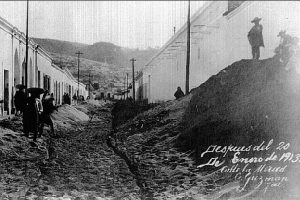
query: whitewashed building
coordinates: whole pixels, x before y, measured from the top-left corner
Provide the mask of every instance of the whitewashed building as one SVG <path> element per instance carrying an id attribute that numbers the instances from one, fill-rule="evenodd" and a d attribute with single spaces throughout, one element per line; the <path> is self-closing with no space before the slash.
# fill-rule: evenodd
<path id="1" fill-rule="evenodd" d="M 1 44 L 0 53 L 0 99 L 2 102 L 0 105 L 0 115 L 6 115 L 14 113 L 14 104 L 13 97 L 16 90 L 15 86 L 19 84 L 25 84 L 25 69 L 26 39 L 24 33 L 21 32 L 15 27 L 4 19 L 0 17 L 0 46 Z M 56 103 L 61 105 L 62 101 L 62 97 L 65 92 L 70 94 L 72 96 L 77 92 L 78 84 L 77 80 L 72 75 L 69 70 L 60 68 L 53 64 L 51 56 L 40 46 L 29 38 L 28 49 L 28 62 L 27 75 L 28 73 L 27 84 L 28 87 L 38 87 L 46 89 L 53 93 Z M 87 92 L 83 83 L 79 83 L 79 94 L 87 97 Z"/>
<path id="2" fill-rule="evenodd" d="M 300 23 L 299 19 L 300 13 L 300 2 L 292 1 L 209 1 L 191 17 L 191 33 L 190 78 L 190 89 L 194 88 L 205 82 L 208 78 L 234 62 L 243 59 L 252 59 L 251 49 L 247 37 L 248 32 L 254 24 L 250 21 L 255 17 L 263 18 L 260 23 L 264 26 L 263 33 L 265 48 L 261 48 L 261 59 L 273 57 L 275 48 L 279 42 L 277 35 L 280 30 L 286 30 L 288 34 L 300 37 Z M 142 71 L 143 74 L 138 81 L 141 85 L 136 89 L 142 92 L 142 96 L 150 102 L 159 102 L 174 99 L 174 94 L 178 86 L 185 90 L 186 49 L 187 31 L 186 23 L 160 50 L 144 67 Z"/>

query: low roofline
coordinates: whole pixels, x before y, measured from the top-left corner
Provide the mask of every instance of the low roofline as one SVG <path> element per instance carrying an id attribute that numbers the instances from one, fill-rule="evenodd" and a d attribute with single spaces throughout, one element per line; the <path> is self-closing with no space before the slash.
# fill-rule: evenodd
<path id="1" fill-rule="evenodd" d="M 145 67 L 146 67 L 165 50 L 168 46 L 180 36 L 186 30 L 187 26 L 187 22 L 185 22 L 185 23 L 175 34 L 175 35 L 170 38 L 163 46 L 160 51 L 151 58 L 145 65 Z M 195 12 L 191 18 L 190 22 L 191 24 L 196 20 L 197 20 L 201 13 L 209 6 L 213 3 L 215 3 L 215 1 L 208 1 L 210 2 L 206 2 L 198 9 L 199 10 Z"/>
<path id="2" fill-rule="evenodd" d="M 70 72 L 67 68 L 63 70 L 53 63 L 53 59 L 49 52 L 45 50 L 42 46 L 35 42 L 33 38 L 28 37 L 28 40 L 29 46 L 32 50 L 36 50 L 37 52 L 45 57 L 51 62 L 51 66 L 55 68 L 60 70 L 68 76 L 77 84 L 78 84 L 78 82 Z M 20 41 L 24 43 L 25 45 L 26 39 L 26 35 L 22 32 L 16 27 L 14 26 L 5 19 L 0 16 L 0 28 L 9 34 L 10 34 Z M 85 84 L 80 82 L 79 81 L 79 85 L 83 86 L 85 89 Z M 20 38 L 18 38 L 14 35 L 16 35 Z"/>

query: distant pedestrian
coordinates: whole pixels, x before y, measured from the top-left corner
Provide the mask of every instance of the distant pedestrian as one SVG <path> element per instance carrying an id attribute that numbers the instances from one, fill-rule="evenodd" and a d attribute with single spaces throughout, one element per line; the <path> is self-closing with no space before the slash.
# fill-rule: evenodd
<path id="1" fill-rule="evenodd" d="M 40 95 L 43 91 L 43 89 L 39 88 L 29 88 L 28 91 L 29 94 L 30 92 L 30 98 L 29 96 L 26 100 L 26 104 L 24 109 L 23 118 L 23 129 L 24 135 L 25 137 L 29 137 L 29 132 L 31 132 L 34 134 L 33 139 L 33 141 L 36 141 L 38 133 L 40 116 L 43 111 L 43 108 L 41 102 L 39 98 Z"/>
<path id="2" fill-rule="evenodd" d="M 25 88 L 24 86 L 20 86 L 18 91 L 15 94 L 14 99 L 14 103 L 16 108 L 16 112 L 15 115 L 18 116 L 18 115 L 23 113 L 26 103 L 26 97 Z"/>
<path id="3" fill-rule="evenodd" d="M 74 94 L 72 98 L 75 103 L 77 99 L 77 98 L 76 94 Z"/>
<path id="4" fill-rule="evenodd" d="M 51 115 L 55 109 L 56 111 L 57 109 L 54 105 L 54 98 L 50 96 L 48 91 L 45 91 L 45 92 L 42 98 L 43 111 L 41 114 L 40 123 L 39 132 L 39 136 L 37 137 L 41 137 L 41 136 L 43 132 L 44 124 L 46 124 L 50 126 L 51 132 L 51 136 L 55 136 L 53 122 L 51 118 Z"/>
<path id="5" fill-rule="evenodd" d="M 184 94 L 180 87 L 177 87 L 177 90 L 174 94 L 175 98 L 178 99 L 184 96 Z"/>
<path id="6" fill-rule="evenodd" d="M 252 27 L 247 36 L 250 44 L 252 48 L 252 55 L 253 59 L 257 59 L 257 61 L 260 57 L 260 47 L 264 47 L 263 35 L 262 34 L 263 26 L 260 24 L 259 23 L 261 19 L 261 18 L 256 17 L 250 22 L 256 24 Z"/>
<path id="7" fill-rule="evenodd" d="M 66 104 L 66 93 L 63 94 L 63 99 L 62 104 Z"/>
<path id="8" fill-rule="evenodd" d="M 85 101 L 84 100 L 84 96 L 83 95 L 79 95 L 78 101 L 79 100 L 81 102 Z"/>
<path id="9" fill-rule="evenodd" d="M 70 98 L 68 94 L 69 93 L 64 93 L 63 98 L 63 104 L 70 104 Z"/>
<path id="10" fill-rule="evenodd" d="M 66 97 L 66 103 L 70 105 L 71 105 L 71 99 L 69 94 L 67 92 Z"/>

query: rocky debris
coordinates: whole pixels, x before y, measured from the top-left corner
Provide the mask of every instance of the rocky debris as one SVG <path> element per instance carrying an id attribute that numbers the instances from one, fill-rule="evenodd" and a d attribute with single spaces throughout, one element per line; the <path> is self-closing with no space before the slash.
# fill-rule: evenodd
<path id="1" fill-rule="evenodd" d="M 54 158 L 44 170 L 45 180 L 48 180 L 48 184 L 52 185 L 58 191 L 66 192 L 75 191 L 82 194 L 88 194 L 97 197 L 107 198 L 120 197 L 128 195 L 135 195 L 138 197 L 139 188 L 136 186 L 135 181 L 123 160 L 116 156 L 112 150 L 106 146 L 105 140 L 106 136 L 110 131 L 110 125 L 103 121 L 104 122 L 98 121 L 91 122 L 82 127 L 83 130 L 66 133 L 63 138 L 58 138 L 55 143 L 56 158 Z"/>
<path id="2" fill-rule="evenodd" d="M 49 134 L 45 133 L 37 143 L 32 143 L 31 139 L 20 137 L 21 134 L 8 129 L 0 129 L 0 151 L 1 166 L 0 177 L 0 191 L 1 195 L 0 199 L 56 199 L 72 200 L 108 199 L 139 199 L 140 188 L 137 186 L 136 181 L 127 166 L 124 160 L 115 154 L 106 144 L 106 138 L 111 131 L 111 117 L 110 113 L 111 105 L 107 104 L 103 107 L 99 107 L 89 104 L 77 105 L 84 111 L 93 112 L 95 115 L 93 119 L 84 117 L 87 115 L 70 106 L 65 106 L 58 109 L 58 112 L 54 113 L 54 123 L 59 136 L 58 138 L 49 138 Z M 21 126 L 20 118 L 12 120 L 5 125 L 12 127 L 16 127 Z M 66 127 L 72 127 L 67 131 L 63 126 L 57 126 L 58 119 L 65 119 Z M 88 119 L 90 121 L 81 121 Z M 77 117 L 72 118 L 75 114 Z"/>
<path id="3" fill-rule="evenodd" d="M 173 146 L 181 130 L 181 121 L 185 110 L 192 96 L 188 95 L 180 100 L 172 101 L 159 105 L 149 110 L 138 115 L 131 121 L 116 128 L 113 138 L 113 145 L 127 157 L 136 168 L 136 173 L 143 191 L 143 198 L 160 199 L 184 198 L 199 199 L 199 194 L 216 190 L 220 187 L 214 182 L 210 182 L 213 177 L 204 178 L 198 171 L 194 162 L 190 157 L 190 152 L 180 152 Z"/>
<path id="4" fill-rule="evenodd" d="M 297 72 L 299 60 L 284 66 L 275 57 L 264 60 L 242 60 L 231 65 L 214 76 L 180 100 L 166 102 L 138 115 L 130 121 L 120 125 L 115 128 L 113 144 L 137 167 L 138 174 L 141 179 L 143 190 L 148 191 L 149 198 L 162 199 L 228 199 L 233 198 L 250 199 L 259 199 L 260 191 L 256 191 L 250 183 L 248 190 L 239 193 L 236 189 L 240 187 L 242 183 L 236 182 L 230 173 L 225 174 L 216 169 L 197 169 L 199 163 L 203 164 L 206 160 L 200 160 L 199 154 L 212 144 L 223 145 L 235 144 L 241 146 L 245 144 L 257 144 L 264 140 L 272 138 L 277 142 L 281 140 L 293 143 L 293 151 L 299 152 L 299 138 L 298 132 L 299 128 L 300 76 Z M 292 194 L 288 197 L 286 187 L 282 187 L 275 193 L 271 192 L 264 194 L 266 198 L 292 198 Z M 294 167 L 293 172 L 298 170 Z M 293 179 L 290 173 L 289 178 Z"/>
<path id="5" fill-rule="evenodd" d="M 186 199 L 260 199 L 258 190 L 251 183 L 244 192 L 236 192 L 242 184 L 234 180 L 233 174 L 227 173 L 221 173 L 219 169 L 196 168 L 203 160 L 198 159 L 199 153 L 206 149 L 211 144 L 223 145 L 236 144 L 240 145 L 257 143 L 270 138 L 279 139 L 290 142 L 293 146 L 292 151 L 299 151 L 299 133 L 300 78 L 297 72 L 298 59 L 293 60 L 293 64 L 283 65 L 274 58 L 260 61 L 244 60 L 235 63 L 222 71 L 181 99 L 163 103 L 135 116 L 140 110 L 125 114 L 118 118 L 112 129 L 112 122 L 111 111 L 113 107 L 111 103 L 101 105 L 91 104 L 77 105 L 78 111 L 65 107 L 58 110 L 71 113 L 61 113 L 56 119 L 65 120 L 66 126 L 57 126 L 59 138 L 47 138 L 47 134 L 34 146 L 30 146 L 28 139 L 20 140 L 19 133 L 4 129 L 0 145 L 1 149 L 0 154 L 2 160 L 1 167 L 1 190 L 3 199 L 22 197 L 29 199 Z M 264 199 L 288 199 L 297 193 L 299 168 L 295 168 L 288 173 L 290 188 L 282 188 L 266 194 Z M 21 125 L 17 119 L 1 123 L 6 127 L 15 127 L 11 124 Z M 131 116 L 132 120 L 124 120 L 127 116 Z M 69 117 L 79 114 L 76 118 Z M 120 112 L 112 112 L 116 115 Z"/>
<path id="6" fill-rule="evenodd" d="M 185 130 L 180 136 L 177 141 L 177 145 L 186 151 L 194 151 L 193 155 L 197 163 L 204 163 L 208 161 L 209 157 L 201 158 L 200 154 L 206 150 L 209 145 L 238 145 L 238 146 L 259 144 L 264 141 L 274 140 L 274 144 L 278 144 L 281 142 L 290 143 L 291 148 L 290 151 L 295 153 L 300 152 L 299 144 L 300 96 L 299 54 L 297 57 L 292 58 L 290 63 L 283 65 L 276 57 L 264 60 L 257 61 L 253 60 L 242 60 L 232 64 L 223 70 L 193 91 L 193 96 L 184 117 Z M 289 188 L 280 188 L 275 196 L 288 199 Z M 251 157 L 264 157 L 264 151 L 257 151 L 252 153 Z M 221 154 L 209 154 L 213 157 L 219 157 Z M 299 171 L 295 168 L 290 168 L 286 171 Z M 297 182 L 292 176 L 287 174 L 289 179 Z M 226 158 L 234 156 L 228 153 Z M 276 151 L 275 147 L 271 151 Z M 255 168 L 256 164 L 251 166 Z"/>
<path id="7" fill-rule="evenodd" d="M 179 144 L 187 149 L 194 149 L 202 143 L 202 148 L 197 149 L 198 153 L 206 147 L 203 144 L 203 139 L 206 138 L 206 143 L 215 143 L 222 144 L 222 140 L 225 144 L 229 140 L 240 145 L 271 138 L 278 139 L 293 140 L 296 133 L 299 127 L 295 126 L 300 119 L 298 109 L 300 105 L 300 74 L 296 72 L 300 62 L 294 62 L 292 65 L 284 66 L 275 58 L 258 61 L 252 60 L 242 60 L 229 66 L 211 78 L 193 91 L 193 96 L 184 117 L 186 131 L 181 135 Z M 191 137 L 194 142 L 189 144 L 187 139 Z M 215 137 L 210 137 L 213 133 Z"/>
<path id="8" fill-rule="evenodd" d="M 20 116 L 15 116 L 17 117 L 13 117 L 9 119 L 0 120 L 0 127 L 1 127 L 12 130 L 15 132 L 22 133 L 23 128 L 22 117 Z"/>
<path id="9" fill-rule="evenodd" d="M 150 109 L 156 106 L 156 104 L 145 104 L 142 102 L 135 102 L 135 103 L 129 100 L 125 100 L 127 101 L 117 101 L 114 105 L 113 109 L 112 110 L 113 120 L 113 124 L 112 125 L 114 129 L 115 127 L 125 123 L 129 121 L 140 113 L 141 113 Z"/>
<path id="10" fill-rule="evenodd" d="M 0 184 L 0 189 L 1 199 L 21 199 L 30 193 L 29 191 L 33 188 L 38 184 L 39 184 L 42 176 L 41 168 L 45 164 L 45 160 L 48 154 L 46 142 L 38 139 L 37 143 L 32 143 L 30 139 L 19 136 L 21 134 L 8 129 L 4 129 L 0 127 L 0 160 L 1 158 L 0 167 L 1 170 L 0 175 L 1 179 Z"/>
<path id="11" fill-rule="evenodd" d="M 77 122 L 82 121 L 87 121 L 89 120 L 89 116 L 84 112 L 79 110 L 79 109 L 77 108 L 81 106 L 80 105 L 75 107 L 73 106 L 67 105 L 69 104 L 64 104 L 58 108 L 58 112 L 54 113 L 53 115 L 53 119 L 57 121 L 69 120 Z M 84 109 L 84 107 L 82 107 L 80 108 Z M 86 109 L 85 109 L 86 111 L 88 110 Z"/>

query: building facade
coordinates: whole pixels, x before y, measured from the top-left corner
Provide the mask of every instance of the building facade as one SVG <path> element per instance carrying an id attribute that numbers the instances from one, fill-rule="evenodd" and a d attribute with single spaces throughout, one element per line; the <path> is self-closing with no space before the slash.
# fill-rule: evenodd
<path id="1" fill-rule="evenodd" d="M 286 30 L 288 34 L 300 37 L 300 24 L 298 18 L 300 14 L 300 3 L 295 1 L 291 2 L 281 1 L 211 1 L 204 4 L 191 18 L 190 77 L 190 89 L 197 87 L 204 82 L 210 77 L 234 62 L 243 59 L 252 59 L 251 49 L 247 37 L 248 32 L 253 25 L 250 21 L 256 17 L 262 18 L 260 23 L 264 26 L 263 33 L 265 48 L 261 48 L 261 59 L 267 58 L 273 56 L 275 47 L 279 45 L 279 39 L 277 36 L 280 30 Z M 139 79 L 143 86 L 139 86 L 142 90 L 142 96 L 150 102 L 159 102 L 174 99 L 174 94 L 178 86 L 185 89 L 186 63 L 186 49 L 187 27 L 186 23 L 160 50 L 144 67 L 142 71 L 143 75 Z"/>
<path id="2" fill-rule="evenodd" d="M 0 100 L 2 100 L 0 106 L 0 115 L 8 115 L 14 113 L 14 102 L 13 98 L 16 91 L 16 85 L 21 84 L 25 85 L 25 70 L 26 38 L 24 34 L 11 24 L 4 19 L 0 17 L 0 42 L 1 46 L 0 51 Z M 51 56 L 40 46 L 32 40 L 30 38 L 28 44 L 27 87 L 36 87 L 43 88 L 50 91 L 54 96 L 56 104 L 62 104 L 62 98 L 64 93 L 67 93 L 72 96 L 77 92 L 78 84 L 77 80 L 72 75 L 68 69 L 62 69 L 53 64 Z M 84 84 L 79 83 L 79 94 L 86 97 L 87 93 Z"/>

